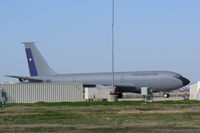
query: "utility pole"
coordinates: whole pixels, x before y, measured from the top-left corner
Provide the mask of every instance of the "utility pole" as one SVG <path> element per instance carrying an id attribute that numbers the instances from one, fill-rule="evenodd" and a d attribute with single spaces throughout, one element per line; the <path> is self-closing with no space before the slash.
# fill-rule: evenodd
<path id="1" fill-rule="evenodd" d="M 115 8 L 114 7 L 115 2 L 114 4 L 114 0 L 112 0 L 112 88 L 111 93 L 114 93 L 115 86 L 114 81 L 114 14 L 115 16 L 114 12 Z"/>

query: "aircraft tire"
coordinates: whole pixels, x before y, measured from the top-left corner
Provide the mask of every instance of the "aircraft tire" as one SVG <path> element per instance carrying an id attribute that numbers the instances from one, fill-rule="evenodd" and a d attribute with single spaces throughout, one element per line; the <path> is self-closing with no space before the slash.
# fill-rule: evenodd
<path id="1" fill-rule="evenodd" d="M 123 98 L 123 94 L 122 93 L 118 93 L 118 98 Z"/>
<path id="2" fill-rule="evenodd" d="M 170 96 L 170 94 L 169 93 L 165 93 L 164 96 L 164 98 L 169 98 Z"/>

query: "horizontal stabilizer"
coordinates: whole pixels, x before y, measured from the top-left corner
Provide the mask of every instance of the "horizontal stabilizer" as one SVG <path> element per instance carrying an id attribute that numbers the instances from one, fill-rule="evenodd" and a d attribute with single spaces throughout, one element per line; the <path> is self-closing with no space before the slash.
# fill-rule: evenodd
<path id="1" fill-rule="evenodd" d="M 18 76 L 8 75 L 4 75 L 7 77 L 15 78 L 19 79 L 20 82 L 28 81 L 31 82 L 43 82 L 43 80 L 41 79 L 30 77 Z"/>

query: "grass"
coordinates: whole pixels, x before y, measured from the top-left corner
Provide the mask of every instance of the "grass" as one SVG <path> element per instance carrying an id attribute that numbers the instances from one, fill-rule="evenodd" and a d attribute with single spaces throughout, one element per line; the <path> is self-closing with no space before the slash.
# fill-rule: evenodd
<path id="1" fill-rule="evenodd" d="M 148 132 L 152 133 L 161 132 L 171 133 L 182 132 L 186 133 L 191 132 L 200 132 L 200 102 L 196 101 L 170 101 L 160 102 L 124 101 L 122 102 L 116 102 L 112 103 L 106 102 L 85 102 L 69 103 L 65 102 L 57 103 L 47 103 L 41 102 L 33 104 L 7 104 L 4 108 L 0 108 L 0 132 L 67 132 L 71 132 L 73 133 L 80 132 L 142 132 L 140 133 Z"/>
<path id="2" fill-rule="evenodd" d="M 147 105 L 158 104 L 200 104 L 200 101 L 160 101 L 152 102 L 136 101 L 128 101 L 112 102 L 106 102 L 99 101 L 95 102 L 73 102 L 75 103 L 71 102 L 64 102 L 50 103 L 40 102 L 32 104 L 23 103 L 21 104 L 13 103 L 15 104 L 6 104 L 6 107 L 17 106 L 94 106 L 101 105 L 105 106 L 116 105 L 123 105 L 121 106 L 130 105 L 145 105 L 149 104 Z"/>

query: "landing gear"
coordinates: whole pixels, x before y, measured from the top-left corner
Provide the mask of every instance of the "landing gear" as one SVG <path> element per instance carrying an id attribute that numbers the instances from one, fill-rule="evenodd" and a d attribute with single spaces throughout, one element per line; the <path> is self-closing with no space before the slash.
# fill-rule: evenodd
<path id="1" fill-rule="evenodd" d="M 164 93 L 164 98 L 169 98 L 170 96 L 170 94 L 168 93 Z"/>
<path id="2" fill-rule="evenodd" d="M 123 94 L 122 93 L 118 93 L 118 98 L 123 98 Z"/>

